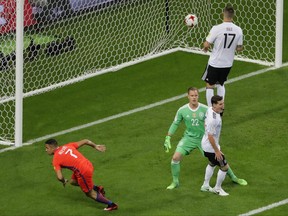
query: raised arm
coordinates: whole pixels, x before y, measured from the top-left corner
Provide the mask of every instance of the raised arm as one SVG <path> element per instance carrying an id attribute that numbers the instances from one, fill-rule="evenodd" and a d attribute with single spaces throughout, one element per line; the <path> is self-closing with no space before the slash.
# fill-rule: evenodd
<path id="1" fill-rule="evenodd" d="M 79 148 L 84 145 L 86 145 L 91 146 L 91 147 L 96 149 L 97 150 L 101 152 L 105 152 L 106 148 L 106 146 L 101 144 L 100 146 L 100 144 L 96 144 L 93 142 L 87 139 L 83 139 L 83 140 L 77 142 L 78 146 L 78 148 Z"/>

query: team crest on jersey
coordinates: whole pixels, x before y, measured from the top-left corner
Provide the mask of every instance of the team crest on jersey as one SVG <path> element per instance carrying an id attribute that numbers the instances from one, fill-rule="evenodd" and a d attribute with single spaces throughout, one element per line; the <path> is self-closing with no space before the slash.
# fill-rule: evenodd
<path id="1" fill-rule="evenodd" d="M 200 118 L 203 118 L 205 114 L 202 112 L 200 112 L 199 115 Z"/>

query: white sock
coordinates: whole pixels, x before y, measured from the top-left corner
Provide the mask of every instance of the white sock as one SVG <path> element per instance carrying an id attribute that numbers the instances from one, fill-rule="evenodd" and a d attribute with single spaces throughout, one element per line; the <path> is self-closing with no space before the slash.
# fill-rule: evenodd
<path id="1" fill-rule="evenodd" d="M 224 100 L 225 94 L 225 88 L 224 83 L 222 87 L 220 84 L 219 84 L 216 85 L 217 89 L 217 93 L 218 95 L 223 97 Z"/>
<path id="2" fill-rule="evenodd" d="M 210 88 L 206 88 L 206 96 L 207 106 L 211 107 L 212 106 L 211 99 L 214 95 L 214 89 Z"/>
<path id="3" fill-rule="evenodd" d="M 226 173 L 228 172 L 225 172 L 220 169 L 219 170 L 217 175 L 217 179 L 215 187 L 216 189 L 220 189 L 223 181 L 224 181 L 224 180 L 226 176 Z"/>
<path id="4" fill-rule="evenodd" d="M 215 166 L 213 168 L 212 166 L 208 164 L 206 168 L 205 175 L 205 177 L 203 185 L 206 186 L 210 186 L 210 180 L 214 172 Z"/>

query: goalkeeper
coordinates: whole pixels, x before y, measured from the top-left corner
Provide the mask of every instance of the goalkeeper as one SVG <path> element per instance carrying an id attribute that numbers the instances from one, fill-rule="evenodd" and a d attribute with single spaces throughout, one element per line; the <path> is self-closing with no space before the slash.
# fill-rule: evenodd
<path id="1" fill-rule="evenodd" d="M 169 129 L 167 136 L 165 137 L 164 148 L 167 154 L 171 148 L 171 144 L 170 141 L 171 137 L 175 132 L 182 121 L 186 124 L 186 129 L 182 138 L 179 142 L 176 149 L 171 161 L 171 171 L 173 180 L 171 184 L 166 188 L 170 190 L 179 187 L 180 166 L 180 162 L 183 156 L 188 155 L 195 149 L 198 148 L 201 153 L 204 157 L 204 153 L 201 146 L 201 141 L 205 131 L 204 126 L 205 115 L 208 108 L 207 106 L 198 102 L 199 92 L 197 88 L 191 87 L 187 89 L 189 103 L 179 108 L 177 112 L 174 120 Z M 247 185 L 247 183 L 244 179 L 240 179 L 236 177 L 230 167 L 227 173 L 231 180 L 236 183 L 242 185 Z"/>

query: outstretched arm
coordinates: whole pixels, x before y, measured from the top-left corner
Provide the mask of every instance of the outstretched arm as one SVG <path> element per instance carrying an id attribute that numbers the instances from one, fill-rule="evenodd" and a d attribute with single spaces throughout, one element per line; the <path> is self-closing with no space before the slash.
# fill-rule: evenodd
<path id="1" fill-rule="evenodd" d="M 101 152 L 105 152 L 106 148 L 106 146 L 104 145 L 96 144 L 91 141 L 87 139 L 85 139 L 77 142 L 78 146 L 78 148 L 79 148 L 84 145 L 87 145 L 92 147 Z"/>

